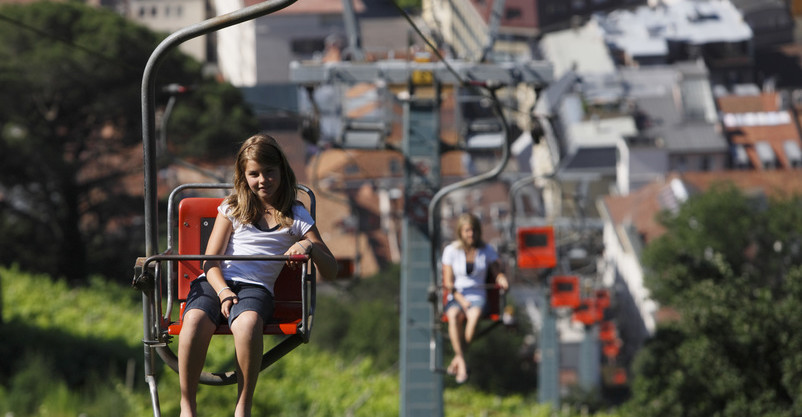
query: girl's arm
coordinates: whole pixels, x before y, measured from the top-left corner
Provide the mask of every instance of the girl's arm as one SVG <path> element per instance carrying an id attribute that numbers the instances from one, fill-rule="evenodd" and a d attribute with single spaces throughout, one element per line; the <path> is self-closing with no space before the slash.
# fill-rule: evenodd
<path id="1" fill-rule="evenodd" d="M 490 264 L 490 270 L 491 276 L 495 276 L 495 281 L 499 288 L 505 291 L 509 288 L 509 283 L 507 278 L 505 274 L 501 270 L 501 266 L 498 260 L 497 260 Z"/>
<path id="2" fill-rule="evenodd" d="M 319 232 L 315 224 L 304 236 L 304 239 L 297 242 L 289 248 L 285 254 L 289 255 L 296 254 L 308 254 L 320 273 L 323 279 L 332 279 L 336 278 L 338 268 L 336 260 L 325 243 L 320 236 Z"/>
<path id="3" fill-rule="evenodd" d="M 454 300 L 464 309 L 470 308 L 470 304 L 460 292 L 456 291 L 454 275 L 452 266 L 448 264 L 443 264 L 442 268 L 444 291 L 450 292 Z"/>
<path id="4" fill-rule="evenodd" d="M 220 261 L 204 261 L 203 268 L 208 281 L 218 295 L 221 302 L 221 311 L 227 319 L 229 316 L 231 305 L 238 302 L 236 295 L 231 289 L 227 288 L 220 266 Z M 221 255 L 225 253 L 233 229 L 231 221 L 224 215 L 218 213 L 207 246 L 205 255 Z M 232 303 L 226 301 L 232 301 Z"/>

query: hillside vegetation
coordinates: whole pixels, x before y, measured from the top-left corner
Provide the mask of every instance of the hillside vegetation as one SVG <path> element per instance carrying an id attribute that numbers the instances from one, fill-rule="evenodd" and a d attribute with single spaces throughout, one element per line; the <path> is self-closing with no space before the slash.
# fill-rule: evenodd
<path id="1" fill-rule="evenodd" d="M 129 287 L 127 282 L 111 283 L 97 277 L 84 286 L 74 287 L 46 276 L 27 273 L 13 267 L 0 269 L 3 323 L 0 329 L 0 416 L 36 416 L 137 417 L 152 415 L 148 393 L 142 374 L 142 332 L 140 295 Z M 297 349 L 262 374 L 254 408 L 254 415 L 298 416 L 398 416 L 398 365 L 386 367 L 387 359 L 378 358 L 379 366 L 367 347 L 364 352 L 337 353 L 311 343 Z M 549 409 L 530 400 L 534 395 L 493 395 L 470 386 L 446 388 L 445 401 L 446 416 L 549 416 Z M 197 399 L 209 416 L 227 415 L 232 407 L 236 388 L 202 386 Z M 158 376 L 162 415 L 178 415 L 178 381 L 174 372 L 165 367 Z M 228 369 L 234 353 L 228 336 L 215 337 L 207 362 L 209 369 Z M 337 304 L 323 296 L 320 307 Z M 325 341 L 327 325 L 323 324 L 321 338 Z M 357 323 L 353 323 L 355 329 L 365 329 Z M 338 313 L 349 314 L 345 308 Z"/>

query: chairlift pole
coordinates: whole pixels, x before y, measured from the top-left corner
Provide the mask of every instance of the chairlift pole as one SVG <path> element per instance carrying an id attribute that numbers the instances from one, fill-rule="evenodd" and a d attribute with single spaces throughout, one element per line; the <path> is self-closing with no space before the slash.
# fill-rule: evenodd
<path id="1" fill-rule="evenodd" d="M 155 114 L 156 73 L 168 53 L 184 42 L 215 31 L 266 15 L 284 8 L 296 2 L 296 0 L 267 0 L 260 3 L 180 29 L 163 40 L 152 53 L 144 69 L 141 87 L 141 99 L 144 171 L 144 203 L 145 243 L 146 258 L 158 253 L 159 233 L 158 229 L 157 160 L 157 148 Z M 160 293 L 161 289 L 157 282 L 151 282 L 143 286 L 143 331 L 145 380 L 148 384 L 155 417 L 161 416 L 155 373 L 155 359 L 154 352 L 166 348 L 166 344 L 154 323 L 161 319 L 158 312 L 161 300 Z"/>

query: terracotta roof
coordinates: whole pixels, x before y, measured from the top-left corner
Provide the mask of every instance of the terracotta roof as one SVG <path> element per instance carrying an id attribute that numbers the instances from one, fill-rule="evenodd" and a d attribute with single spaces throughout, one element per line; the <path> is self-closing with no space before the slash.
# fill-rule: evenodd
<path id="1" fill-rule="evenodd" d="M 611 220 L 616 227 L 627 226 L 633 226 L 645 244 L 664 233 L 665 230 L 654 218 L 665 206 L 661 202 L 661 196 L 668 192 L 669 182 L 675 178 L 680 179 L 687 188 L 703 191 L 718 183 L 730 182 L 745 192 L 750 193 L 759 191 L 771 196 L 778 196 L 802 193 L 802 175 L 794 175 L 786 171 L 773 171 L 730 171 L 708 172 L 689 172 L 682 174 L 673 174 L 664 181 L 651 183 L 626 196 L 605 196 L 602 201 Z"/>
<path id="2" fill-rule="evenodd" d="M 771 92 L 758 95 L 742 96 L 724 96 L 716 99 L 723 118 L 725 131 L 732 144 L 742 145 L 754 169 L 759 170 L 764 170 L 756 146 L 759 142 L 765 142 L 770 146 L 782 168 L 793 168 L 786 153 L 785 143 L 790 140 L 802 149 L 802 143 L 794 116 L 790 111 L 780 108 L 778 92 Z M 771 121 L 767 123 L 758 121 L 758 118 Z M 750 122 L 742 122 L 747 116 Z"/>

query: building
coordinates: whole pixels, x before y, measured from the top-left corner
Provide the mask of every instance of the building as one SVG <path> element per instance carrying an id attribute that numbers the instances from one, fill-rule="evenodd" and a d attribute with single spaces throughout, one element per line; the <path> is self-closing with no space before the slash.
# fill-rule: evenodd
<path id="1" fill-rule="evenodd" d="M 200 23 L 213 15 L 206 0 L 130 0 L 127 4 L 126 16 L 130 19 L 146 26 L 152 30 L 168 34 L 188 26 Z M 213 50 L 213 35 L 205 35 L 186 41 L 180 45 L 179 49 L 202 63 L 215 61 L 215 54 Z"/>
<path id="2" fill-rule="evenodd" d="M 641 66 L 672 63 L 702 59 L 709 70 L 712 84 L 728 84 L 752 82 L 754 61 L 753 31 L 730 1 L 706 1 L 680 0 L 672 3 L 618 10 L 605 14 L 593 15 L 604 32 L 605 40 L 610 47 L 617 63 L 624 66 Z"/>
<path id="3" fill-rule="evenodd" d="M 775 92 L 761 92 L 754 88 L 743 92 L 724 93 L 716 98 L 724 129 L 732 148 L 732 166 L 737 169 L 770 170 L 774 169 L 785 170 L 802 168 L 802 140 L 800 140 L 799 122 L 790 106 L 792 95 Z"/>

